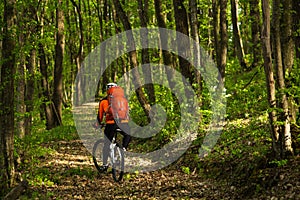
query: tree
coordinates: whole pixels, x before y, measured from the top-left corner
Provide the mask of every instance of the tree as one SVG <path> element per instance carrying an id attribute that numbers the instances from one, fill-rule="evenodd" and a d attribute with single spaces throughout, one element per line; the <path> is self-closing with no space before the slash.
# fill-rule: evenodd
<path id="1" fill-rule="evenodd" d="M 145 96 L 142 90 L 142 86 L 140 77 L 137 70 L 138 65 L 138 61 L 137 54 L 136 50 L 134 50 L 129 52 L 130 64 L 130 66 L 133 66 L 133 83 L 137 89 L 136 88 L 136 92 L 138 99 L 142 106 L 145 113 L 148 118 L 148 121 L 150 121 L 149 115 L 151 107 L 147 101 Z M 124 28 L 127 32 L 126 31 L 127 41 L 127 45 L 128 45 L 130 49 L 135 49 L 135 43 L 130 23 L 127 16 L 126 15 L 119 0 L 113 0 L 114 5 L 116 9 L 117 15 L 124 27 Z"/>
<path id="2" fill-rule="evenodd" d="M 227 26 L 227 0 L 214 0 L 212 1 L 213 5 L 213 17 L 214 37 L 214 41 L 215 57 L 217 65 L 218 68 L 221 76 L 221 77 L 220 81 L 224 83 L 225 79 L 225 73 L 227 58 L 227 45 L 228 41 Z"/>
<path id="3" fill-rule="evenodd" d="M 26 90 L 25 97 L 26 107 L 25 128 L 25 135 L 29 135 L 31 131 L 32 121 L 32 113 L 34 110 L 34 98 L 35 82 L 36 60 L 36 45 L 31 45 L 37 41 L 38 26 L 36 25 L 27 28 L 28 39 L 27 43 L 31 44 L 29 54 L 27 55 L 26 62 L 26 69 L 28 73 L 28 77 L 26 79 Z M 26 11 L 27 18 L 35 22 L 38 22 L 37 16 L 37 12 L 35 6 L 36 5 L 30 5 L 27 12 Z"/>
<path id="4" fill-rule="evenodd" d="M 193 53 L 195 61 L 193 62 L 195 63 L 197 68 L 194 70 L 195 76 L 195 82 L 196 82 L 198 86 L 198 90 L 197 94 L 201 102 L 202 82 L 202 78 L 200 73 L 198 69 L 201 65 L 201 59 L 200 52 L 201 54 L 200 44 L 200 40 L 198 30 L 199 29 L 198 25 L 197 8 L 197 1 L 195 0 L 191 0 L 189 1 L 190 15 L 191 21 L 190 25 L 191 29 L 191 36 L 195 41 L 197 45 L 194 48 L 193 46 L 194 52 L 195 53 Z"/>
<path id="5" fill-rule="evenodd" d="M 260 38 L 260 31 L 261 27 L 260 22 L 260 16 L 259 5 L 259 0 L 250 0 L 250 13 L 251 25 L 251 29 L 252 51 L 253 60 L 251 66 L 251 68 L 253 68 L 257 67 L 259 62 L 260 62 L 261 58 Z"/>
<path id="6" fill-rule="evenodd" d="M 228 42 L 227 23 L 227 0 L 220 0 L 220 41 L 220 53 L 219 58 L 220 60 L 218 66 L 221 76 L 221 82 L 224 83 L 225 81 L 225 72 L 227 61 L 227 48 Z"/>
<path id="7" fill-rule="evenodd" d="M 148 0 L 139 0 L 138 3 L 140 20 L 141 22 L 141 27 L 143 27 L 147 28 L 148 21 L 149 21 L 148 13 L 148 9 L 149 5 L 148 4 Z M 155 99 L 154 88 L 153 84 L 146 84 L 145 86 L 145 90 L 149 98 L 150 105 L 155 103 Z M 151 71 L 150 66 L 146 67 L 144 67 L 143 70 L 145 82 L 150 83 L 152 83 L 152 75 Z M 143 48 L 142 51 L 142 64 L 147 64 L 148 66 L 150 63 L 150 59 L 149 52 L 147 48 Z M 148 45 L 148 34 L 147 29 L 143 29 L 143 31 L 141 31 L 141 44 L 145 47 L 149 46 Z"/>
<path id="8" fill-rule="evenodd" d="M 71 1 L 73 5 L 76 9 L 75 9 L 78 15 L 79 27 L 79 44 L 78 50 L 75 54 L 75 61 L 77 69 L 76 71 L 80 72 L 80 67 L 84 59 L 83 51 L 84 41 L 84 36 L 83 23 L 83 19 L 81 9 L 81 2 L 80 0 L 78 4 L 73 0 L 71 0 Z M 85 100 L 85 94 L 82 90 L 82 84 L 84 84 L 84 77 L 80 76 L 78 81 L 77 90 L 77 94 L 76 92 L 77 98 L 75 99 L 81 99 Z M 75 102 L 75 104 L 78 104 L 78 102 Z"/>
<path id="9" fill-rule="evenodd" d="M 270 5 L 269 0 L 262 0 L 263 25 L 262 34 L 262 43 L 263 51 L 264 65 L 264 69 L 266 77 L 266 85 L 268 93 L 268 101 L 270 109 L 269 113 L 269 117 L 271 133 L 273 149 L 276 157 L 279 158 L 281 157 L 281 147 L 278 127 L 276 123 L 277 121 L 277 117 L 275 109 L 276 109 L 276 90 L 275 85 L 274 74 L 272 64 L 271 40 L 270 37 Z"/>
<path id="10" fill-rule="evenodd" d="M 58 3 L 56 10 L 56 17 L 57 31 L 56 36 L 55 57 L 54 78 L 53 103 L 55 104 L 53 105 L 54 113 L 53 118 L 54 116 L 54 123 L 51 127 L 55 127 L 59 125 L 62 125 L 62 116 L 63 94 L 63 75 L 62 77 L 63 69 L 64 47 L 65 46 L 64 27 L 64 13 L 62 7 L 63 7 L 62 2 L 62 0 L 59 0 Z"/>
<path id="11" fill-rule="evenodd" d="M 281 43 L 280 24 L 280 18 L 281 14 L 280 9 L 280 1 L 278 0 L 274 0 L 273 3 L 273 22 L 274 32 L 273 30 L 274 36 L 273 35 L 274 40 L 274 44 L 275 64 L 275 68 L 277 72 L 277 76 L 278 90 L 280 94 L 278 103 L 279 105 L 282 109 L 283 110 L 279 118 L 279 120 L 283 122 L 283 125 L 279 126 L 279 137 L 281 141 L 279 141 L 286 151 L 291 151 L 291 136 L 290 127 L 289 110 L 287 97 L 284 90 L 286 89 L 285 82 L 284 67 L 282 57 Z M 283 152 L 282 149 L 280 153 L 282 158 L 284 155 L 284 151 Z"/>
<path id="12" fill-rule="evenodd" d="M 248 67 L 246 65 L 246 63 L 244 57 L 245 57 L 245 53 L 244 52 L 242 39 L 240 35 L 240 32 L 238 24 L 238 12 L 237 14 L 238 6 L 238 1 L 236 0 L 230 0 L 231 4 L 231 14 L 233 30 L 233 34 L 234 44 L 236 52 L 240 65 L 244 68 Z"/>
<path id="13" fill-rule="evenodd" d="M 188 79 L 189 83 L 192 84 L 194 80 L 193 74 L 191 69 L 191 65 L 185 58 L 189 58 L 191 54 L 189 41 L 184 40 L 177 35 L 176 34 L 177 40 L 177 51 L 182 53 L 180 55 L 184 55 L 184 59 L 182 56 L 178 56 L 180 69 L 184 77 Z M 182 33 L 187 36 L 189 36 L 189 29 L 187 16 L 187 12 L 183 3 L 183 1 L 179 0 L 173 0 L 173 2 L 175 17 L 176 31 Z"/>
<path id="14" fill-rule="evenodd" d="M 163 28 L 167 28 L 166 22 L 165 22 L 164 18 L 165 18 L 162 12 L 162 4 L 161 0 L 156 0 L 154 1 L 155 7 L 155 14 L 157 19 L 157 23 L 158 27 Z M 163 50 L 162 49 L 162 55 L 164 64 L 167 66 L 173 66 L 173 59 L 172 55 L 169 51 Z M 161 28 L 159 33 L 160 35 L 160 44 L 162 48 L 163 49 L 168 49 L 168 36 L 167 36 Z M 171 70 L 166 69 L 168 70 L 167 73 L 168 82 L 171 89 L 175 88 L 174 74 L 175 73 Z"/>
<path id="15" fill-rule="evenodd" d="M 284 11 L 282 13 L 282 24 L 281 22 L 282 29 L 281 27 L 282 33 L 281 35 L 282 39 L 282 49 L 283 59 L 284 73 L 286 80 L 287 84 L 286 85 L 287 88 L 291 87 L 291 83 L 287 81 L 290 77 L 293 69 L 294 64 L 295 46 L 293 27 L 293 1 L 291 0 L 283 0 L 283 7 Z M 294 122 L 296 121 L 296 117 L 297 109 L 295 105 L 294 99 L 292 96 L 288 96 L 289 108 L 289 113 L 291 116 L 290 120 Z M 287 136 L 284 137 L 292 139 L 290 135 L 286 135 Z M 289 146 L 292 144 L 287 144 L 285 145 Z"/>
<path id="16" fill-rule="evenodd" d="M 14 103 L 14 75 L 16 70 L 15 67 L 15 29 L 14 31 L 15 25 L 16 14 L 15 12 L 16 0 L 4 0 L 4 14 L 3 41 L 2 56 L 4 59 L 1 68 L 0 91 L 0 147 L 0 191 L 3 192 L 13 185 L 15 181 L 14 151 L 14 116 L 15 112 Z"/>

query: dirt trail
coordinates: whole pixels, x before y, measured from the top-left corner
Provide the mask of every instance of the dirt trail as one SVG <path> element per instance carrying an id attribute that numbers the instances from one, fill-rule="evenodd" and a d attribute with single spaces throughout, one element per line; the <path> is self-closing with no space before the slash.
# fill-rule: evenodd
<path id="1" fill-rule="evenodd" d="M 110 173 L 103 174 L 99 175 L 93 165 L 92 158 L 90 154 L 78 139 L 74 141 L 53 143 L 46 144 L 57 150 L 54 154 L 44 159 L 37 168 L 37 170 L 48 170 L 50 174 L 49 180 L 53 180 L 54 184 L 50 186 L 48 185 L 32 187 L 31 190 L 44 195 L 44 199 L 218 199 L 222 196 L 222 199 L 230 199 L 230 194 L 223 194 L 215 187 L 213 183 L 200 177 L 195 173 L 187 174 L 182 172 L 179 166 L 174 166 L 157 171 L 144 173 L 126 174 L 122 183 L 115 183 L 112 178 Z"/>
<path id="2" fill-rule="evenodd" d="M 99 175 L 94 166 L 89 152 L 79 140 L 75 140 L 67 142 L 63 141 L 59 142 L 54 142 L 45 144 L 56 152 L 41 160 L 40 164 L 36 167 L 35 171 L 43 172 L 47 172 L 48 179 L 52 184 L 47 183 L 35 186 L 31 186 L 26 195 L 30 200 L 38 194 L 38 199 L 121 199 L 186 199 L 281 199 L 300 199 L 299 192 L 300 184 L 299 179 L 300 159 L 297 159 L 289 165 L 282 169 L 280 176 L 282 180 L 270 188 L 257 193 L 257 191 L 249 191 L 246 186 L 230 186 L 224 179 L 223 183 L 202 177 L 196 171 L 189 174 L 182 172 L 180 164 L 175 163 L 168 167 L 158 171 L 143 173 L 127 173 L 121 183 L 114 182 L 110 173 L 102 174 Z"/>

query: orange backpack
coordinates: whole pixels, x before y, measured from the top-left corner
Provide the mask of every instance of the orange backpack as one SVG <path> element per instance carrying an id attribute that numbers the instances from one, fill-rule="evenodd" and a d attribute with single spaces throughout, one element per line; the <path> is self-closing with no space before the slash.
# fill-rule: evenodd
<path id="1" fill-rule="evenodd" d="M 117 123 L 124 122 L 128 122 L 129 116 L 129 110 L 128 101 L 125 96 L 124 91 L 120 86 L 117 86 L 109 88 L 108 93 L 108 99 L 109 105 L 107 113 L 113 116 L 113 117 L 116 122 Z"/>

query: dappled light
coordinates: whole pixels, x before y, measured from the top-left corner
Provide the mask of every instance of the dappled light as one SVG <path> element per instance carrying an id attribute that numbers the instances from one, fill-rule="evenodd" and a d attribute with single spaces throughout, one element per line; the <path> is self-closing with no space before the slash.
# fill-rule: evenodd
<path id="1" fill-rule="evenodd" d="M 80 199 L 179 200 L 211 200 L 216 199 L 233 200 L 237 199 L 266 200 L 300 199 L 300 0 L 143 0 L 60 0 L 50 1 L 32 0 L 28 1 L 0 0 L 0 199 L 6 200 L 51 199 Z"/>

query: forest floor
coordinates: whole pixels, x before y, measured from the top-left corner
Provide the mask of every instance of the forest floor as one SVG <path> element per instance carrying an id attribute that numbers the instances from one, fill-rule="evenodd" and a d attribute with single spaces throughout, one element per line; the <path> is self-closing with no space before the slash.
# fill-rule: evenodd
<path id="1" fill-rule="evenodd" d="M 254 175 L 245 183 L 241 183 L 241 185 L 234 185 L 228 176 L 221 178 L 210 178 L 206 177 L 195 168 L 188 173 L 179 166 L 189 161 L 182 157 L 175 163 L 164 169 L 152 172 L 129 174 L 125 174 L 124 179 L 119 183 L 114 182 L 110 173 L 98 174 L 93 164 L 92 158 L 90 154 L 83 145 L 80 140 L 72 140 L 70 141 L 59 141 L 42 144 L 45 148 L 50 148 L 54 150 L 51 154 L 40 158 L 39 162 L 35 167 L 36 180 L 32 182 L 24 195 L 19 199 L 270 199 L 274 200 L 279 199 L 300 199 L 300 157 L 295 157 L 285 165 L 279 169 L 270 168 L 262 169 L 258 175 Z M 44 178 L 39 179 L 38 173 Z M 222 167 L 216 165 L 221 171 Z"/>

